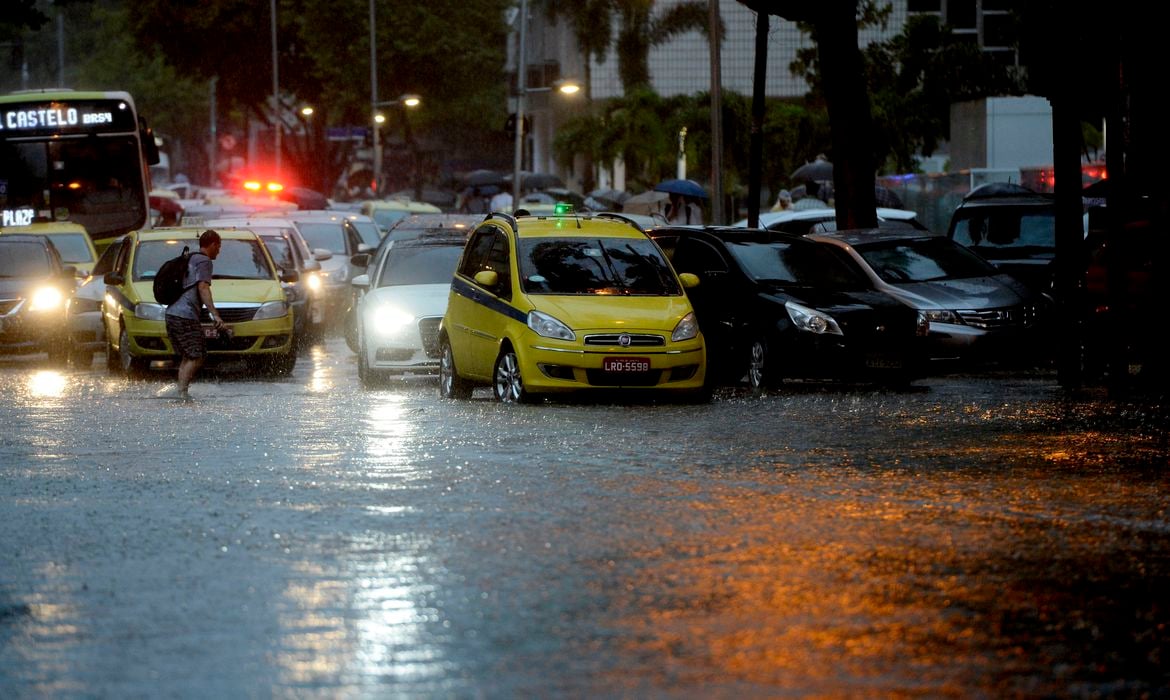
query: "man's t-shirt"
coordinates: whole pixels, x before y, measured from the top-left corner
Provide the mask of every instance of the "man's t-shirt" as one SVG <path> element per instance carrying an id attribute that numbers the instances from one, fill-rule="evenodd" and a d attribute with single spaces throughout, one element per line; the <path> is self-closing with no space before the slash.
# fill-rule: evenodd
<path id="1" fill-rule="evenodd" d="M 198 292 L 198 282 L 204 281 L 210 284 L 212 277 L 212 259 L 200 251 L 196 251 L 189 257 L 187 273 L 184 282 L 185 290 L 179 298 L 174 303 L 167 307 L 166 315 L 198 320 L 203 305 Z"/>

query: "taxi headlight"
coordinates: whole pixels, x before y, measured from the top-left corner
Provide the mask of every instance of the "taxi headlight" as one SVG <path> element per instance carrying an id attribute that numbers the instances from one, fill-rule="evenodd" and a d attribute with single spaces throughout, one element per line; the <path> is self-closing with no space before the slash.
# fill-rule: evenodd
<path id="1" fill-rule="evenodd" d="M 698 335 L 699 329 L 697 321 L 693 312 L 688 312 L 679 322 L 672 331 L 671 340 L 675 342 L 692 339 Z"/>
<path id="2" fill-rule="evenodd" d="M 805 306 L 790 301 L 785 303 L 785 307 L 792 322 L 800 330 L 820 334 L 844 335 L 842 331 L 833 317 Z"/>
<path id="3" fill-rule="evenodd" d="M 134 314 L 136 318 L 155 321 L 165 321 L 165 317 L 166 307 L 157 303 L 145 302 L 140 302 L 134 306 Z"/>
<path id="4" fill-rule="evenodd" d="M 265 320 L 279 318 L 288 314 L 288 304 L 284 301 L 273 301 L 262 304 L 253 317 L 253 320 Z"/>
<path id="5" fill-rule="evenodd" d="M 49 286 L 37 288 L 32 294 L 30 300 L 29 310 L 33 312 L 38 312 L 51 311 L 62 307 L 65 301 L 64 296 L 59 289 Z"/>
<path id="6" fill-rule="evenodd" d="M 527 320 L 528 327 L 541 336 L 571 341 L 575 339 L 575 335 L 571 329 L 554 317 L 543 312 L 533 310 L 528 313 Z"/>

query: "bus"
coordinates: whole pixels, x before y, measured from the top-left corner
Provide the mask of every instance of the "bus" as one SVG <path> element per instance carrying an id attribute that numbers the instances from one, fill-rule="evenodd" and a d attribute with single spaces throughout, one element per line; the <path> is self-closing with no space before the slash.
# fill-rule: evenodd
<path id="1" fill-rule="evenodd" d="M 51 90 L 25 90 L 0 96 L 0 227 L 21 226 L 42 222 L 67 221 L 83 225 L 99 249 L 128 231 L 150 227 L 150 165 L 158 162 L 158 149 L 145 120 L 138 115 L 131 95 L 123 91 L 79 91 L 55 89 Z"/>

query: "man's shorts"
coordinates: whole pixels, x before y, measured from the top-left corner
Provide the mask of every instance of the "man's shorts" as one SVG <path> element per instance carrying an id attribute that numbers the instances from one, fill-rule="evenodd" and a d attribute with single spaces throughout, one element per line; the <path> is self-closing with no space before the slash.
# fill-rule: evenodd
<path id="1" fill-rule="evenodd" d="M 185 358 L 192 359 L 200 359 L 207 355 L 206 342 L 200 320 L 166 315 L 166 330 L 175 352 Z"/>

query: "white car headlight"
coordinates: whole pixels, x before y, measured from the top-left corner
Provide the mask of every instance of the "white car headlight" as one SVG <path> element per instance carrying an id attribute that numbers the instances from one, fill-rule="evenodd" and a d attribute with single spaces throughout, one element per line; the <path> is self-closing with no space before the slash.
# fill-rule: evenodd
<path id="1" fill-rule="evenodd" d="M 790 301 L 785 303 L 785 307 L 792 322 L 798 329 L 818 334 L 825 334 L 844 335 L 836 321 L 829 315 Z"/>
<path id="2" fill-rule="evenodd" d="M 675 342 L 691 339 L 697 336 L 699 331 L 697 320 L 693 312 L 689 312 L 683 317 L 672 331 L 671 340 Z"/>
<path id="3" fill-rule="evenodd" d="M 265 320 L 283 317 L 288 314 L 288 304 L 284 301 L 273 301 L 262 304 L 253 317 L 253 320 Z"/>
<path id="4" fill-rule="evenodd" d="M 392 332 L 415 322 L 415 316 L 391 305 L 381 305 L 374 308 L 368 318 L 372 326 L 372 330 L 387 332 Z"/>
<path id="5" fill-rule="evenodd" d="M 322 281 L 320 276 L 317 272 L 306 273 L 306 287 L 313 293 L 318 293 L 322 287 Z"/>
<path id="6" fill-rule="evenodd" d="M 541 336 L 571 341 L 575 339 L 575 334 L 570 328 L 554 317 L 543 312 L 534 310 L 529 312 L 527 319 L 527 326 Z"/>
<path id="7" fill-rule="evenodd" d="M 35 290 L 31 296 L 29 310 L 35 312 L 51 311 L 62 307 L 65 301 L 64 296 L 59 289 L 52 287 L 42 287 Z"/>
<path id="8" fill-rule="evenodd" d="M 140 302 L 134 306 L 134 313 L 135 317 L 144 320 L 165 321 L 165 315 L 166 307 L 157 303 L 145 302 Z"/>

